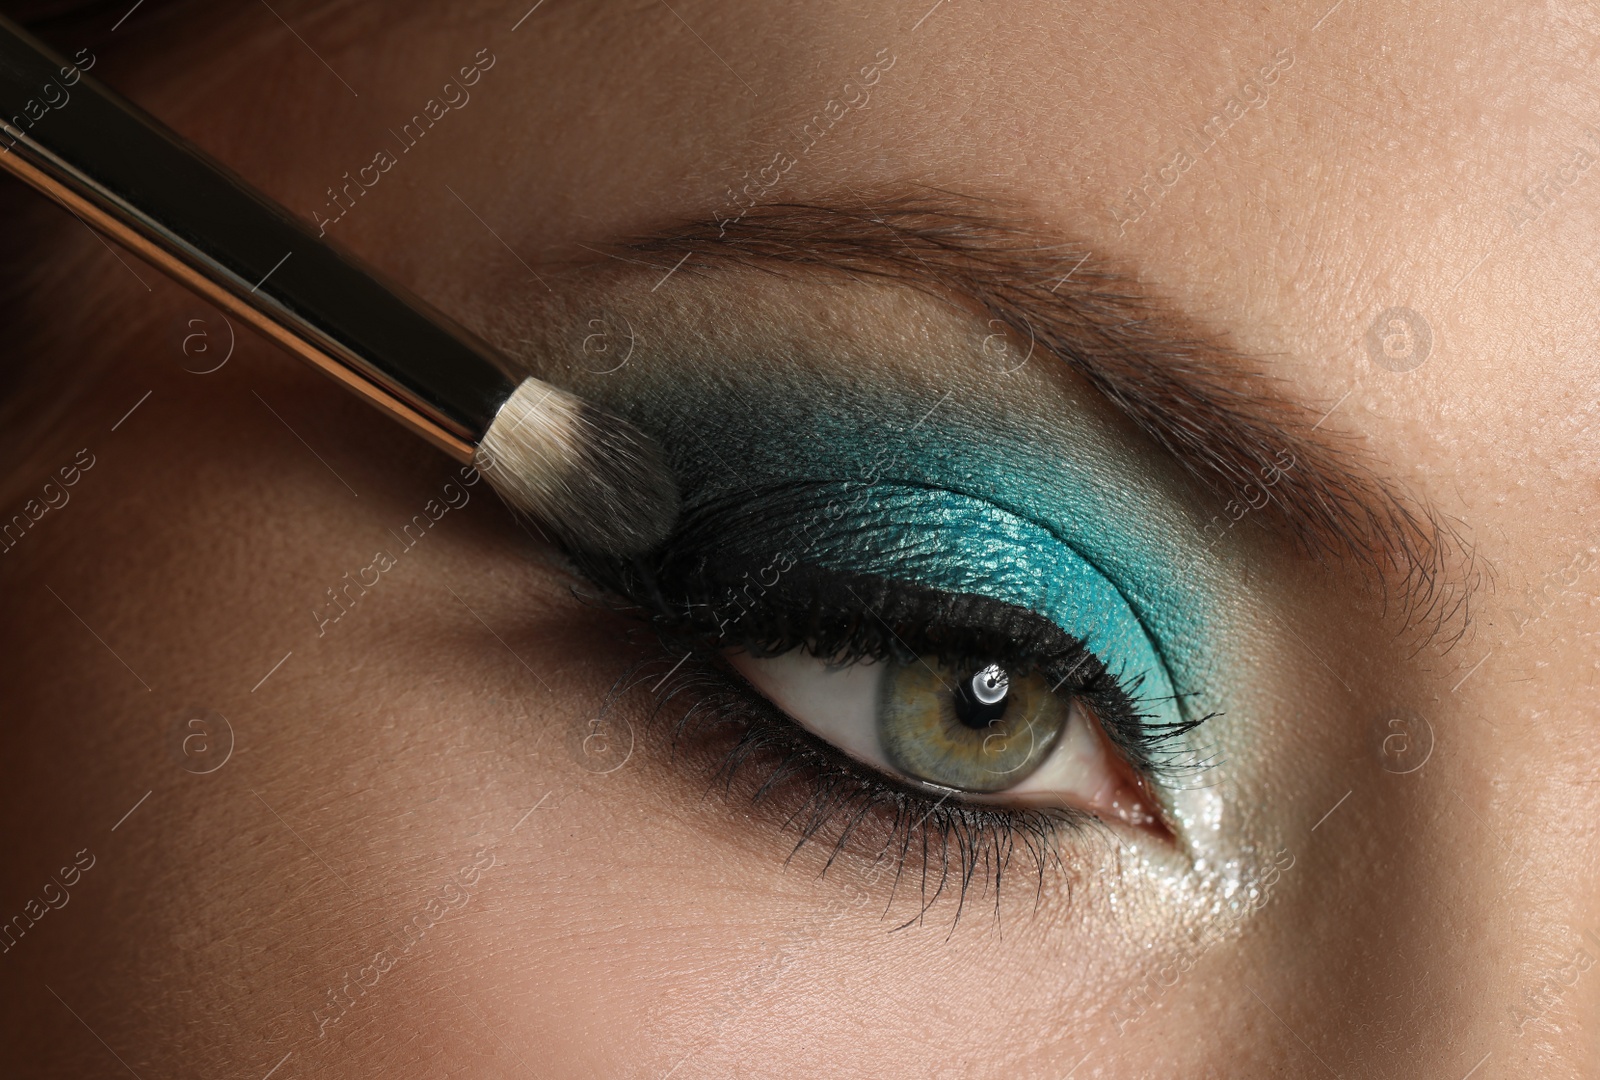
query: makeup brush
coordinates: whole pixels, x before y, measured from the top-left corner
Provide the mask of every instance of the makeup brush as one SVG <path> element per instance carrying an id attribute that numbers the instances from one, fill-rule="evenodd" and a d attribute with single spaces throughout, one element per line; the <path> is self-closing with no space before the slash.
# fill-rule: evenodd
<path id="1" fill-rule="evenodd" d="M 13 23 L 0 16 L 0 165 L 215 305 L 276 340 L 463 462 L 474 462 L 510 506 L 535 516 L 572 548 L 622 557 L 644 552 L 665 537 L 677 516 L 678 492 L 655 443 L 620 418 L 539 379 L 507 376 L 485 343 L 328 244 L 294 216 L 206 157 L 158 121 L 56 55 Z"/>

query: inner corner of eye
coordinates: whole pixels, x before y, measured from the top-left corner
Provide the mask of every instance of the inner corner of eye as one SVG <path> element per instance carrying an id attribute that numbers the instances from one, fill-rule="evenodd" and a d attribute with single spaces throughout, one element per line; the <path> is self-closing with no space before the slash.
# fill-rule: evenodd
<path id="1" fill-rule="evenodd" d="M 1137 773 L 1113 747 L 1092 708 L 1080 696 L 1057 692 L 1057 685 L 1042 672 L 1006 668 L 1003 662 L 954 666 L 925 655 L 910 662 L 867 660 L 843 664 L 820 658 L 803 647 L 765 658 L 739 648 L 726 651 L 728 662 L 765 698 L 797 724 L 860 762 L 902 782 L 959 795 L 965 801 L 1017 808 L 1075 808 L 1104 820 L 1157 829 L 1162 818 Z"/>

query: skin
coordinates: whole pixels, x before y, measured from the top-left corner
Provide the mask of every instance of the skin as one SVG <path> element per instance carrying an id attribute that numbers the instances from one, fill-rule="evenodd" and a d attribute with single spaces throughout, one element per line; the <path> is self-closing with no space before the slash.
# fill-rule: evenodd
<path id="1" fill-rule="evenodd" d="M 0 958 L 4 1057 L 30 1075 L 450 1076 L 1167 1076 L 1578 1077 L 1596 1073 L 1600 924 L 1594 570 L 1597 446 L 1594 291 L 1600 172 L 1589 168 L 1521 229 L 1507 208 L 1589 142 L 1600 18 L 1587 9 L 1338 6 L 945 4 L 933 9 L 831 4 L 768 8 L 709 0 L 665 6 L 552 2 L 531 15 L 472 5 L 277 7 L 326 65 L 261 9 L 244 4 L 93 36 L 102 76 L 300 214 L 324 210 L 323 190 L 482 47 L 496 55 L 467 108 L 450 115 L 330 232 L 375 265 L 513 351 L 505 311 L 581 297 L 581 246 L 723 207 L 726 191 L 886 46 L 896 58 L 867 108 L 849 114 L 793 174 L 783 197 L 820 199 L 920 182 L 1005 199 L 1050 235 L 1103 252 L 1254 354 L 1356 451 L 1457 523 L 1479 571 L 1470 624 L 1424 641 L 1341 566 L 1310 566 L 1259 534 L 1229 548 L 1241 603 L 1227 622 L 1226 828 L 1261 852 L 1250 883 L 1287 851 L 1263 908 L 1197 951 L 1216 920 L 1170 846 L 1131 870 L 1107 839 L 1070 840 L 1062 879 L 979 901 L 958 923 L 949 904 L 895 933 L 914 911 L 850 858 L 823 876 L 770 813 L 718 795 L 649 721 L 647 689 L 618 706 L 637 740 L 622 768 L 593 772 L 573 750 L 618 674 L 655 655 L 626 620 L 573 597 L 571 577 L 479 487 L 320 637 L 312 610 L 454 476 L 458 467 L 248 332 L 215 374 L 180 346 L 196 317 L 222 342 L 219 316 L 137 263 L 144 288 L 72 219 L 38 208 L 38 247 L 9 255 L 56 278 L 26 309 L 36 385 L 14 390 L 41 415 L 61 374 L 95 362 L 43 433 L 9 434 L 7 507 L 19 506 L 83 446 L 96 463 L 0 564 L 5 598 L 5 917 L 84 848 L 95 860 L 61 907 Z M 1111 210 L 1176 137 L 1285 46 L 1294 57 L 1269 94 L 1140 219 L 1120 228 Z M 1374 365 L 1363 340 L 1376 312 L 1403 304 L 1432 325 L 1433 354 L 1409 373 Z M 471 894 L 344 1009 L 327 1002 L 452 881 Z M 201 776 L 177 766 L 168 745 L 193 708 L 225 715 L 236 740 L 227 764 Z M 730 322 L 796 309 L 766 285 L 720 307 Z M 901 300 L 853 295 L 862 335 L 893 332 Z M 1429 718 L 1432 753 L 1385 741 L 1400 710 Z M 570 316 L 569 355 L 588 330 Z"/>

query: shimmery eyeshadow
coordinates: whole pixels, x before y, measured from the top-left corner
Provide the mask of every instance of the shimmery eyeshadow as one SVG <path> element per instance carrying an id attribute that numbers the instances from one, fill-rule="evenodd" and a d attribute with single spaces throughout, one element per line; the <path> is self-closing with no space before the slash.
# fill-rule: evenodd
<path id="1" fill-rule="evenodd" d="M 727 522 L 727 532 L 742 554 L 783 551 L 794 561 L 840 571 L 878 575 L 958 593 L 981 595 L 1042 614 L 1072 635 L 1085 639 L 1116 675 L 1138 686 L 1130 688 L 1159 723 L 1179 720 L 1168 670 L 1126 599 L 1107 578 L 1067 544 L 1044 527 L 983 500 L 944 489 L 881 482 L 866 488 L 845 483 L 808 486 L 798 498 L 792 487 L 742 500 Z"/>

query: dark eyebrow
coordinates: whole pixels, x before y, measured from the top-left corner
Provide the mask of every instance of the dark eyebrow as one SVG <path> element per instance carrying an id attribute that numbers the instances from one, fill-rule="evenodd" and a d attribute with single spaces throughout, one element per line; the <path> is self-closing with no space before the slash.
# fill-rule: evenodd
<path id="1" fill-rule="evenodd" d="M 1220 498 L 1257 503 L 1249 492 L 1265 493 L 1265 503 L 1248 515 L 1289 538 L 1300 553 L 1323 562 L 1352 561 L 1367 571 L 1387 602 L 1395 585 L 1408 619 L 1466 630 L 1466 606 L 1477 577 L 1469 546 L 1443 517 L 1375 471 L 1360 450 L 1320 413 L 1293 398 L 1286 383 L 1231 346 L 1223 333 L 1207 329 L 1081 243 L 1042 241 L 1037 231 L 987 200 L 941 192 L 822 202 L 757 205 L 736 219 L 683 223 L 613 247 L 617 256 L 664 261 L 661 270 L 694 273 L 734 266 L 775 273 L 799 266 L 891 282 L 920 291 L 984 319 L 998 319 L 1022 341 L 1033 341 L 1078 372 L 1191 475 Z"/>

